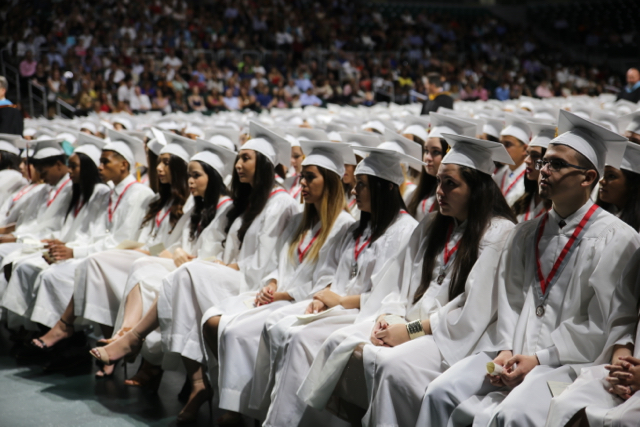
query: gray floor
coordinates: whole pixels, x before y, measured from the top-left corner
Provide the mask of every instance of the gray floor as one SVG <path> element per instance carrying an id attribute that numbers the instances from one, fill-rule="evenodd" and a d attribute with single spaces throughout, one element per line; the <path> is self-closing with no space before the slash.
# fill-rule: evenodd
<path id="1" fill-rule="evenodd" d="M 39 366 L 19 366 L 13 358 L 8 355 L 12 343 L 8 340 L 5 328 L 0 326 L 0 427 L 91 426 L 117 427 L 130 426 L 176 426 L 175 418 L 183 406 L 176 398 L 183 384 L 185 376 L 174 372 L 166 372 L 157 396 L 136 388 L 123 385 L 124 375 L 122 367 L 118 367 L 114 379 L 94 379 L 95 365 L 82 371 L 66 374 L 45 374 Z M 210 425 L 207 405 L 202 406 L 197 426 L 205 426 Z M 216 408 L 217 401 L 213 400 L 214 420 L 223 413 Z M 137 365 L 129 365 L 129 376 L 135 372 Z M 246 425 L 254 425 L 248 419 Z"/>

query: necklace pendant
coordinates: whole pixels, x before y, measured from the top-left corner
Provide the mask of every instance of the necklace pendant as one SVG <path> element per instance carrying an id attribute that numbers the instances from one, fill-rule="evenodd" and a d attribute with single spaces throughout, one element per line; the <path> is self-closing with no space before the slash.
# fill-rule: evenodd
<path id="1" fill-rule="evenodd" d="M 538 317 L 542 317 L 545 313 L 545 309 L 543 305 L 540 305 L 536 307 L 536 316 Z"/>
<path id="2" fill-rule="evenodd" d="M 443 282 L 445 278 L 445 273 L 441 273 L 437 278 L 437 284 L 441 285 Z"/>
<path id="3" fill-rule="evenodd" d="M 351 269 L 350 279 L 352 279 L 356 277 L 358 273 L 358 266 L 356 261 L 352 262 Z"/>

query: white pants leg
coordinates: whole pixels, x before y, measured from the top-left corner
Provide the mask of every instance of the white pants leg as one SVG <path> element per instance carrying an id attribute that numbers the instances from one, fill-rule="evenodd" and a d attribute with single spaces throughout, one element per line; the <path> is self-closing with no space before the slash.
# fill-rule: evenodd
<path id="1" fill-rule="evenodd" d="M 142 253 L 132 250 L 121 250 L 115 249 L 93 254 L 86 258 L 76 271 L 74 287 L 74 314 L 82 321 L 88 321 L 114 327 L 131 267 L 136 260 L 148 256 Z"/>
<path id="2" fill-rule="evenodd" d="M 449 421 L 454 411 L 459 404 L 475 395 L 485 395 L 498 389 L 491 385 L 486 378 L 486 363 L 492 361 L 497 353 L 487 353 L 483 352 L 466 358 L 455 364 L 441 375 L 430 383 L 423 398 L 418 419 L 416 425 L 423 426 L 441 427 L 449 425 Z M 472 423 L 473 417 L 467 422 L 459 425 L 466 427 Z"/>
<path id="3" fill-rule="evenodd" d="M 2 307 L 18 316 L 29 318 L 30 316 L 28 312 L 37 294 L 36 279 L 40 272 L 49 266 L 39 253 L 34 255 L 21 259 L 13 264 L 13 271 L 1 303 Z M 10 327 L 14 326 L 9 324 Z"/>
<path id="4" fill-rule="evenodd" d="M 544 426 L 548 414 L 552 396 L 546 381 L 574 382 L 575 375 L 571 367 L 563 366 L 556 368 L 545 366 L 536 366 L 525 378 L 521 384 L 512 389 L 502 402 L 494 410 L 490 421 L 488 425 L 493 427 L 504 426 L 533 427 Z"/>
<path id="5" fill-rule="evenodd" d="M 40 283 L 38 287 L 36 298 L 31 316 L 31 321 L 37 323 L 50 327 L 53 327 L 61 317 L 69 303 L 74 291 L 74 279 L 76 268 L 82 263 L 83 259 L 72 259 L 62 263 L 54 264 L 40 274 L 37 279 Z"/>
<path id="6" fill-rule="evenodd" d="M 420 409 L 422 399 L 429 383 L 446 370 L 447 366 L 435 342 L 433 336 L 429 335 L 412 340 L 393 348 L 376 346 L 369 344 L 364 347 L 363 358 L 366 382 L 369 399 L 369 408 L 363 420 L 363 426 L 415 426 Z"/>

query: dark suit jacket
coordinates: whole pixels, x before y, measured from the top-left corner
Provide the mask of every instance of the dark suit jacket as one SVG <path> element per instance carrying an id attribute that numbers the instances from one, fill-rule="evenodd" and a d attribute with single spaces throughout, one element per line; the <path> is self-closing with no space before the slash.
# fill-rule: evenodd
<path id="1" fill-rule="evenodd" d="M 437 112 L 439 107 L 443 107 L 453 109 L 453 105 L 454 101 L 452 97 L 446 93 L 442 93 L 438 95 L 432 100 L 428 100 L 423 104 L 423 108 L 421 114 L 423 115 L 428 114 L 432 111 Z"/>
<path id="2" fill-rule="evenodd" d="M 627 92 L 625 88 L 622 89 L 618 94 L 617 100 L 622 99 L 635 103 L 638 103 L 640 100 L 640 87 L 635 89 L 635 90 L 631 92 Z"/>
<path id="3" fill-rule="evenodd" d="M 23 119 L 21 112 L 13 105 L 6 106 L 0 106 L 0 133 L 18 135 L 22 135 L 24 126 Z"/>

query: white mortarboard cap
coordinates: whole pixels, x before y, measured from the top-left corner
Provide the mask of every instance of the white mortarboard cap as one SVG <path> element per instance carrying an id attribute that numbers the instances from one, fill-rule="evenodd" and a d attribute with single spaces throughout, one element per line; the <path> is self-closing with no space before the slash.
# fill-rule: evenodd
<path id="1" fill-rule="evenodd" d="M 405 119 L 405 125 L 400 133 L 404 135 L 405 134 L 410 134 L 419 138 L 425 141 L 428 139 L 428 134 L 427 130 L 430 126 L 430 122 L 428 117 L 412 116 L 407 116 Z"/>
<path id="2" fill-rule="evenodd" d="M 604 127 L 605 127 L 614 132 L 619 133 L 619 121 L 617 116 L 613 114 L 600 110 L 595 110 L 592 114 L 591 119 Z"/>
<path id="3" fill-rule="evenodd" d="M 149 130 L 151 130 L 151 138 L 148 140 L 147 145 L 148 149 L 152 152 L 157 156 L 159 156 L 162 149 L 167 143 L 166 139 L 162 131 L 157 128 L 153 127 Z"/>
<path id="4" fill-rule="evenodd" d="M 619 128 L 621 132 L 630 132 L 640 134 L 640 111 L 638 111 L 628 114 L 619 118 Z"/>
<path id="5" fill-rule="evenodd" d="M 550 141 L 555 138 L 556 134 L 556 126 L 551 124 L 535 123 L 529 121 L 528 125 L 532 132 L 532 138 L 529 144 L 530 147 L 541 147 L 546 149 Z"/>
<path id="6" fill-rule="evenodd" d="M 121 132 L 127 135 L 135 137 L 141 140 L 142 141 L 144 141 L 144 139 L 147 135 L 147 133 L 143 131 L 127 130 L 122 130 Z"/>
<path id="7" fill-rule="evenodd" d="M 223 147 L 213 142 L 201 139 L 196 139 L 196 149 L 197 153 L 191 157 L 190 161 L 200 161 L 206 163 L 217 171 L 223 179 L 227 176 L 232 173 L 237 154 L 236 152 Z"/>
<path id="8" fill-rule="evenodd" d="M 100 138 L 84 133 L 80 133 L 74 145 L 75 146 L 74 153 L 82 153 L 86 155 L 98 166 L 100 165 L 100 159 L 103 147 L 106 145 L 106 141 Z"/>
<path id="9" fill-rule="evenodd" d="M 400 152 L 418 159 L 422 157 L 422 149 L 421 145 L 389 129 L 385 129 L 383 136 L 384 142 L 377 147 L 384 149 L 389 149 Z"/>
<path id="10" fill-rule="evenodd" d="M 626 145 L 627 139 L 616 133 L 609 130 L 602 126 L 580 117 L 575 114 L 562 110 L 560 113 L 558 125 L 558 132 L 559 136 L 552 140 L 549 144 L 564 145 L 569 146 L 586 157 L 595 167 L 600 175 L 603 176 L 605 163 L 606 164 L 619 169 Z"/>
<path id="11" fill-rule="evenodd" d="M 348 144 L 322 141 L 309 141 L 303 140 L 300 144 L 305 157 L 301 166 L 312 165 L 319 166 L 338 174 L 341 178 L 345 172 L 344 164 L 356 165 L 357 163 L 352 147 Z"/>
<path id="12" fill-rule="evenodd" d="M 259 152 L 267 157 L 271 163 L 275 166 L 279 164 L 285 165 L 289 164 L 291 149 L 290 143 L 286 139 L 275 132 L 261 125 L 254 121 L 250 121 L 249 128 L 251 138 L 242 147 L 242 149 L 250 149 Z"/>
<path id="13" fill-rule="evenodd" d="M 194 141 L 188 138 L 180 136 L 171 132 L 162 132 L 167 142 L 167 144 L 161 149 L 160 154 L 166 154 L 166 153 L 177 156 L 186 162 L 189 162 L 190 158 L 194 155 L 196 149 Z"/>
<path id="14" fill-rule="evenodd" d="M 483 118 L 485 122 L 481 131 L 486 134 L 495 138 L 499 139 L 502 130 L 504 126 L 504 120 L 499 118 Z"/>
<path id="15" fill-rule="evenodd" d="M 327 134 L 330 141 L 338 142 L 342 142 L 342 138 L 339 131 L 331 131 Z"/>
<path id="16" fill-rule="evenodd" d="M 455 116 L 454 116 L 431 112 L 430 114 L 431 130 L 428 136 L 430 138 L 440 138 L 444 133 L 449 134 L 458 134 L 472 137 L 476 137 L 477 125 L 475 122 L 468 121 Z"/>
<path id="17" fill-rule="evenodd" d="M 123 117 L 116 117 L 112 119 L 112 123 L 114 124 L 118 123 L 122 125 L 126 130 L 134 130 L 133 127 L 131 120 L 127 118 Z"/>
<path id="18" fill-rule="evenodd" d="M 534 118 L 548 120 L 553 122 L 557 122 L 558 118 L 559 110 L 560 109 L 553 107 L 540 106 L 535 109 L 535 113 L 533 115 Z"/>
<path id="19" fill-rule="evenodd" d="M 109 142 L 103 147 L 103 151 L 112 151 L 121 155 L 129 163 L 131 172 L 136 171 L 136 164 L 144 166 L 147 166 L 146 157 L 142 141 L 137 138 L 133 137 L 111 129 L 107 129 L 107 137 L 109 138 Z"/>
<path id="20" fill-rule="evenodd" d="M 240 136 L 240 132 L 238 130 L 231 128 L 219 128 L 215 127 L 208 130 L 208 131 L 204 133 L 209 135 L 207 139 L 211 142 L 218 145 L 228 149 L 232 151 L 237 151 L 240 144 L 239 140 Z"/>
<path id="21" fill-rule="evenodd" d="M 411 156 L 394 151 L 380 148 L 364 147 L 358 147 L 359 150 L 369 153 L 369 156 L 362 160 L 355 169 L 355 175 L 371 175 L 394 183 L 400 186 L 404 183 L 405 177 L 400 163 L 407 163 L 412 167 L 416 169 L 422 168 L 425 164 Z"/>
<path id="22" fill-rule="evenodd" d="M 77 137 L 77 133 L 73 132 L 62 132 L 58 134 L 57 133 L 56 138 L 57 138 L 72 144 L 76 142 Z"/>
<path id="23" fill-rule="evenodd" d="M 495 170 L 495 166 L 494 162 L 513 165 L 514 163 L 508 152 L 501 143 L 483 140 L 477 138 L 451 134 L 444 134 L 443 137 L 451 147 L 450 151 L 443 158 L 441 163 L 446 164 L 455 164 L 472 168 L 484 173 L 491 175 Z"/>
<path id="24" fill-rule="evenodd" d="M 528 144 L 530 140 L 531 136 L 531 130 L 527 124 L 527 120 L 523 117 L 518 116 L 511 114 L 505 114 L 505 128 L 501 131 L 500 136 L 510 136 L 514 137 L 523 143 Z"/>
<path id="25" fill-rule="evenodd" d="M 20 149 L 16 146 L 16 142 L 22 139 L 20 135 L 6 134 L 0 134 L 0 151 L 4 151 L 16 155 L 20 155 Z"/>
<path id="26" fill-rule="evenodd" d="M 640 146 L 639 144 L 628 141 L 626 145 L 625 151 L 623 157 L 620 168 L 640 175 Z"/>
<path id="27" fill-rule="evenodd" d="M 85 121 L 80 124 L 80 130 L 86 129 L 93 133 L 91 134 L 96 134 L 97 132 L 97 127 L 93 122 L 89 121 Z"/>
<path id="28" fill-rule="evenodd" d="M 23 136 L 27 137 L 28 136 L 32 136 L 36 135 L 37 131 L 38 130 L 32 127 L 26 127 L 23 132 Z"/>
<path id="29" fill-rule="evenodd" d="M 198 138 L 204 139 L 205 135 L 204 131 L 199 127 L 195 125 L 191 124 L 189 124 L 185 129 L 183 132 L 185 135 L 188 134 L 196 135 L 197 139 Z"/>
<path id="30" fill-rule="evenodd" d="M 34 154 L 34 150 L 31 148 L 25 148 L 20 155 L 23 159 L 28 157 L 31 158 L 32 158 Z"/>
<path id="31" fill-rule="evenodd" d="M 362 130 L 369 129 L 374 129 L 381 134 L 385 132 L 384 131 L 386 127 L 384 123 L 382 121 L 378 120 L 371 120 L 366 122 L 360 126 Z"/>
<path id="32" fill-rule="evenodd" d="M 327 133 L 320 129 L 314 129 L 294 127 L 287 127 L 280 130 L 286 135 L 291 135 L 299 141 L 305 140 L 320 141 L 327 141 L 328 137 Z"/>
<path id="33" fill-rule="evenodd" d="M 291 135 L 285 135 L 285 139 L 290 143 L 291 147 L 300 147 L 300 141 L 295 137 Z"/>
<path id="34" fill-rule="evenodd" d="M 66 154 L 61 145 L 62 141 L 59 139 L 43 139 L 35 142 L 35 145 L 33 157 L 34 159 L 39 160 L 51 157 L 64 155 Z"/>
<path id="35" fill-rule="evenodd" d="M 343 142 L 348 143 L 352 146 L 355 154 L 363 158 L 369 154 L 359 150 L 359 147 L 365 146 L 374 148 L 379 146 L 381 142 L 380 138 L 375 134 L 371 134 L 344 132 L 340 132 L 341 137 Z"/>

